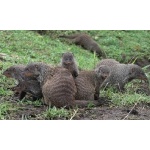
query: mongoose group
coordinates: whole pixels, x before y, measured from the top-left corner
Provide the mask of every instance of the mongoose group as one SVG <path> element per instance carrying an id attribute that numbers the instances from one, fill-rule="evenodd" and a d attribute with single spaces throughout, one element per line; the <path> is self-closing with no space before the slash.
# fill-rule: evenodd
<path id="1" fill-rule="evenodd" d="M 108 86 L 109 85 L 115 86 L 120 91 L 124 91 L 125 84 L 135 79 L 139 79 L 144 80 L 149 85 L 148 79 L 140 66 L 132 64 L 121 64 L 117 61 L 113 59 L 103 59 L 97 64 L 93 70 L 83 70 L 79 71 L 77 63 L 73 53 L 67 52 L 62 54 L 60 61 L 60 65 L 53 66 L 49 64 L 38 62 L 30 63 L 26 65 L 15 65 L 10 67 L 3 72 L 3 76 L 4 75 L 9 78 L 13 78 L 18 81 L 18 85 L 13 88 L 15 94 L 18 93 L 18 99 L 21 100 L 24 98 L 27 93 L 31 95 L 33 100 L 41 99 L 43 103 L 49 106 L 55 106 L 59 108 L 62 107 L 69 108 L 76 107 L 87 107 L 91 103 L 96 106 L 100 106 L 102 102 L 100 96 L 100 89 Z M 103 51 L 99 47 L 97 43 L 86 34 L 77 34 L 79 35 L 65 36 L 60 36 L 67 38 L 72 39 L 74 43 L 80 45 L 86 49 L 95 52 L 100 56 L 104 56 Z"/>
<path id="2" fill-rule="evenodd" d="M 18 81 L 18 85 L 15 88 L 15 92 L 19 92 L 19 100 L 23 99 L 26 94 L 26 93 L 30 93 L 32 95 L 33 99 L 41 99 L 41 97 L 43 97 L 42 99 L 43 103 L 50 106 L 63 107 L 72 107 L 76 106 L 80 107 L 84 107 L 88 106 L 89 103 L 93 103 L 96 107 L 97 106 L 101 105 L 101 102 L 99 98 L 99 90 L 101 85 L 105 79 L 107 73 L 105 73 L 105 66 L 100 67 L 99 72 L 95 71 L 81 71 L 81 73 L 79 73 L 78 67 L 76 63 L 75 59 L 72 53 L 67 52 L 62 55 L 61 62 L 61 66 L 57 66 L 53 67 L 50 65 L 43 63 L 31 63 L 25 66 L 26 65 L 18 65 L 12 66 L 4 71 L 3 74 L 4 75 L 9 78 L 14 78 Z M 63 65 L 66 63 L 68 65 Z"/>
<path id="3" fill-rule="evenodd" d="M 39 99 L 42 98 L 42 94 L 40 86 L 40 83 L 34 78 L 30 78 L 26 77 L 21 73 L 23 73 L 26 66 L 24 65 L 16 65 L 12 66 L 7 69 L 3 72 L 3 76 L 4 75 L 9 78 L 13 78 L 17 80 L 18 81 L 18 85 L 12 89 L 16 92 L 14 93 L 18 93 L 19 100 L 21 100 L 25 97 L 26 93 L 30 93 L 32 96 L 33 100 Z"/>
<path id="4" fill-rule="evenodd" d="M 77 71 L 77 67 L 74 63 L 71 68 L 67 68 L 60 66 L 53 67 L 50 65 L 43 63 L 31 63 L 27 65 L 16 65 L 9 68 L 2 73 L 7 77 L 15 78 L 18 82 L 18 84 L 15 88 L 15 92 L 19 92 L 19 100 L 23 99 L 26 93 L 30 93 L 34 99 L 42 99 L 43 103 L 50 106 L 63 107 L 72 107 L 76 106 L 81 107 L 86 107 L 89 103 L 93 103 L 95 106 L 99 106 L 101 104 L 99 96 L 101 86 L 102 87 L 107 85 L 105 84 L 117 85 L 119 89 L 123 90 L 126 83 L 134 79 L 140 79 L 145 80 L 148 84 L 148 79 L 140 67 L 136 65 L 130 64 L 121 64 L 117 63 L 110 67 L 109 64 L 110 61 L 114 62 L 115 60 L 106 59 L 100 62 L 96 67 L 95 70 L 87 71 L 78 71 L 77 76 L 73 76 L 72 72 Z"/>

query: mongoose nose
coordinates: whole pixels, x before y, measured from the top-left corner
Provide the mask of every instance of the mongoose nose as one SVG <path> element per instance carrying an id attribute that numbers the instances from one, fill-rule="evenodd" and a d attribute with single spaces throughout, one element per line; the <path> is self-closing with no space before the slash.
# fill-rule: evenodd
<path id="1" fill-rule="evenodd" d="M 28 77 L 29 76 L 27 72 L 23 72 L 22 71 L 21 76 L 25 76 Z"/>
<path id="2" fill-rule="evenodd" d="M 1 74 L 9 78 L 10 76 L 11 78 L 11 75 L 5 71 Z"/>
<path id="3" fill-rule="evenodd" d="M 67 65 L 72 63 L 70 61 L 66 61 L 65 64 Z"/>

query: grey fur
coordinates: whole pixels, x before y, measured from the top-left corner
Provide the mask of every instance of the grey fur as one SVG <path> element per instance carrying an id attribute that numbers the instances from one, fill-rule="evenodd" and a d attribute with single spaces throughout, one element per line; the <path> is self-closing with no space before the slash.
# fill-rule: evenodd
<path id="1" fill-rule="evenodd" d="M 117 64 L 121 64 L 119 62 L 114 59 L 102 59 L 96 66 L 96 68 L 102 65 L 105 65 L 111 67 Z"/>
<path id="2" fill-rule="evenodd" d="M 123 91 L 124 89 L 125 84 L 133 80 L 134 79 L 139 79 L 143 80 L 148 83 L 148 79 L 145 74 L 141 67 L 137 65 L 133 64 L 117 64 L 111 67 L 110 68 L 110 74 L 106 79 L 101 86 L 102 87 L 104 88 L 105 87 L 108 85 L 113 85 L 117 87 L 120 91 Z"/>

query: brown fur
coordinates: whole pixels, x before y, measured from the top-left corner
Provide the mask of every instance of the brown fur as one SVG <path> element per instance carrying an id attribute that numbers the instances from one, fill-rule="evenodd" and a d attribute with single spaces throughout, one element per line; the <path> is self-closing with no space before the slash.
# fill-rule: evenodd
<path id="1" fill-rule="evenodd" d="M 74 78 L 78 76 L 79 72 L 79 70 L 75 59 L 73 54 L 71 52 L 67 52 L 63 54 L 62 57 L 61 62 L 61 66 L 69 70 Z"/>
<path id="2" fill-rule="evenodd" d="M 18 85 L 12 88 L 14 91 L 16 96 L 17 92 L 19 96 L 19 98 L 20 100 L 24 98 L 26 94 L 26 93 L 30 93 L 32 95 L 33 99 L 34 100 L 42 97 L 42 93 L 39 82 L 35 79 L 31 78 L 25 78 L 27 77 L 23 76 L 23 72 L 26 66 L 24 65 L 16 65 L 12 66 L 7 69 L 3 72 L 3 76 L 4 75 L 9 78 L 13 78 L 17 80 L 18 81 Z"/>
<path id="3" fill-rule="evenodd" d="M 34 76 L 40 81 L 42 89 L 42 91 L 44 99 L 44 103 L 50 106 L 63 107 L 69 107 L 73 106 L 75 99 L 76 88 L 73 77 L 69 71 L 69 70 L 66 69 L 61 67 L 54 68 L 42 63 L 31 63 L 33 64 L 29 64 L 25 69 L 25 75 L 28 76 L 32 77 Z"/>
<path id="4" fill-rule="evenodd" d="M 79 75 L 75 80 L 75 81 L 77 88 L 76 99 L 91 100 L 98 100 L 99 98 L 100 87 L 103 82 L 105 79 L 109 74 L 106 74 L 108 73 L 102 70 L 104 70 L 102 66 L 101 68 L 98 69 L 100 70 L 90 71 L 81 71 Z M 100 71 L 101 70 L 103 71 Z"/>
<path id="5" fill-rule="evenodd" d="M 58 67 L 54 68 L 42 63 L 31 63 L 33 64 L 29 64 L 25 69 L 25 75 L 31 77 L 36 77 L 41 84 L 42 90 L 42 91 L 44 98 L 43 102 L 48 105 L 50 106 L 63 107 L 72 107 L 76 106 L 81 107 L 87 107 L 90 102 L 91 101 L 79 100 L 75 100 L 76 88 L 76 86 L 73 77 L 69 71 L 70 70 L 60 67 Z M 101 102 L 97 101 L 92 101 L 93 104 L 97 106 L 99 106 Z"/>
<path id="6" fill-rule="evenodd" d="M 70 39 L 73 43 L 75 43 L 77 45 L 79 45 L 83 47 L 85 49 L 96 53 L 99 57 L 101 56 L 105 58 L 106 58 L 106 56 L 103 50 L 102 49 L 101 50 L 99 46 L 89 35 L 85 34 L 81 33 L 83 34 L 67 35 L 69 36 L 65 35 L 59 37 L 66 38 Z"/>
<path id="7" fill-rule="evenodd" d="M 58 107 L 70 106 L 69 107 L 73 106 L 75 99 L 76 87 L 73 78 L 71 74 L 67 69 L 63 68 L 57 70 L 57 68 L 55 74 L 51 80 L 47 80 L 47 82 L 43 85 L 42 90 L 44 97 L 44 101 L 46 104 Z"/>

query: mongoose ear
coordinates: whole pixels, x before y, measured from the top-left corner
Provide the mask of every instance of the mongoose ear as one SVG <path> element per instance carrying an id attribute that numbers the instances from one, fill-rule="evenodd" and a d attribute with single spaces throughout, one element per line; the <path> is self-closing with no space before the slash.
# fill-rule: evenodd
<path id="1" fill-rule="evenodd" d="M 129 73 L 131 74 L 135 72 L 136 69 L 135 68 L 131 68 Z"/>
<path id="2" fill-rule="evenodd" d="M 38 68 L 38 65 L 35 65 L 35 68 Z"/>

